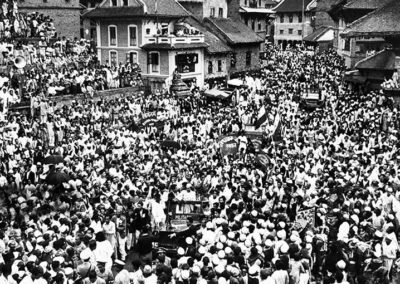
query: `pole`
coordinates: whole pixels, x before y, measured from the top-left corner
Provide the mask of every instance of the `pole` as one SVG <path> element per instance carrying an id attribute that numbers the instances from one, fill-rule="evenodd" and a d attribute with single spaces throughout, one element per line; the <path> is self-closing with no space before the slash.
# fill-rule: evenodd
<path id="1" fill-rule="evenodd" d="M 302 41 L 304 38 L 304 31 L 305 15 L 304 0 L 302 0 Z"/>

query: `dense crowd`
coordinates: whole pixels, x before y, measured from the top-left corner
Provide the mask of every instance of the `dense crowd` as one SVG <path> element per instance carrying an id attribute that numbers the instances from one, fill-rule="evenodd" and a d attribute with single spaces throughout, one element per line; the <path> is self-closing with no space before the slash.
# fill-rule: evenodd
<path id="1" fill-rule="evenodd" d="M 95 45 L 93 41 L 75 38 L 57 37 L 53 20 L 43 14 L 35 13 L 22 14 L 18 10 L 17 1 L 13 0 L 2 1 L 0 17 L 0 89 L 0 115 L 4 116 L 11 105 L 32 101 L 38 105 L 45 97 L 60 95 L 71 95 L 84 94 L 88 96 L 93 96 L 95 92 L 107 89 L 132 86 L 142 84 L 139 66 L 133 62 L 109 62 L 104 65 L 99 65 Z"/>
<path id="2" fill-rule="evenodd" d="M 398 134 L 400 119 L 397 108 L 380 92 L 356 92 L 342 82 L 343 62 L 333 51 L 313 56 L 298 47 L 286 50 L 270 49 L 270 65 L 259 72 L 247 74 L 244 86 L 235 89 L 233 100 L 228 102 L 209 101 L 195 88 L 192 96 L 180 98 L 168 93 L 149 96 L 138 94 L 111 100 L 74 102 L 71 106 L 57 106 L 42 100 L 31 116 L 17 114 L 0 123 L 0 273 L 0 283 L 226 283 L 235 284 L 271 283 L 275 284 L 338 283 L 388 283 L 394 275 L 399 247 L 397 239 L 400 214 L 398 169 L 400 161 Z M 252 139 L 243 133 L 243 116 L 253 110 L 258 121 L 261 112 L 266 114 L 262 143 L 255 150 Z M 177 202 L 184 212 L 194 211 L 196 205 L 183 203 L 198 200 L 202 201 L 199 224 L 192 218 L 187 218 L 187 229 L 171 230 L 172 221 L 169 212 Z M 299 108 L 298 96 L 315 87 L 327 98 L 323 108 L 311 111 Z M 221 156 L 220 137 L 233 134 L 238 144 L 238 152 Z M 274 137 L 277 116 L 285 130 L 278 141 Z M 161 245 L 169 240 L 179 246 L 172 254 Z M 149 124 L 143 123 L 150 113 L 155 113 L 159 123 Z M 312 220 L 301 224 L 299 216 L 308 210 Z M 255 157 L 260 152 L 266 154 L 270 160 L 261 164 Z M 157 232 L 169 231 L 167 239 Z"/>

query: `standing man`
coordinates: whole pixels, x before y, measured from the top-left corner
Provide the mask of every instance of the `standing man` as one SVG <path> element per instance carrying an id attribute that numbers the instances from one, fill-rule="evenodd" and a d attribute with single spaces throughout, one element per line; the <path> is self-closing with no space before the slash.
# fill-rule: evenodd
<path id="1" fill-rule="evenodd" d="M 117 274 L 115 278 L 114 284 L 130 284 L 129 272 L 123 267 L 125 267 L 125 263 L 124 262 L 120 260 L 116 260 L 115 263 L 116 270 Z"/>

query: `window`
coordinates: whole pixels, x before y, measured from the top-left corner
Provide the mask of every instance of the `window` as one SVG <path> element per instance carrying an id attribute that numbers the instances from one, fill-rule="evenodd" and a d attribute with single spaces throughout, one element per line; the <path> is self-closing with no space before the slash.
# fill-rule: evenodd
<path id="1" fill-rule="evenodd" d="M 231 67 L 234 68 L 236 67 L 236 53 L 232 53 L 231 56 Z"/>
<path id="2" fill-rule="evenodd" d="M 248 26 L 248 19 L 246 17 L 245 21 L 245 25 Z"/>
<path id="3" fill-rule="evenodd" d="M 195 67 L 198 62 L 198 55 L 195 53 L 191 53 L 193 54 L 180 54 L 176 55 L 175 60 L 178 72 L 181 73 L 190 73 L 195 72 Z"/>
<path id="4" fill-rule="evenodd" d="M 130 53 L 126 53 L 126 63 L 135 64 L 133 63 L 138 63 L 138 53 L 136 52 L 128 52 Z"/>
<path id="5" fill-rule="evenodd" d="M 128 0 L 123 0 L 123 6 L 128 6 Z"/>
<path id="6" fill-rule="evenodd" d="M 146 30 L 146 35 L 150 35 L 151 30 L 152 29 L 148 28 Z"/>
<path id="7" fill-rule="evenodd" d="M 137 46 L 137 27 L 132 25 L 131 25 L 129 26 L 128 27 L 128 42 L 129 46 Z"/>
<path id="8" fill-rule="evenodd" d="M 258 0 L 250 0 L 249 3 L 249 7 L 252 8 L 257 8 L 258 2 Z"/>
<path id="9" fill-rule="evenodd" d="M 168 36 L 169 30 L 169 28 L 168 23 L 162 23 L 161 26 L 161 34 L 167 36 Z"/>
<path id="10" fill-rule="evenodd" d="M 284 30 L 280 30 L 280 35 L 283 35 L 284 34 Z"/>
<path id="11" fill-rule="evenodd" d="M 210 12 L 210 17 L 215 17 L 215 8 L 213 7 L 211 7 Z"/>
<path id="12" fill-rule="evenodd" d="M 248 5 L 248 1 L 246 0 L 244 0 L 244 6 L 247 6 Z"/>
<path id="13" fill-rule="evenodd" d="M 117 46 L 117 27 L 115 26 L 109 26 L 109 46 Z"/>
<path id="14" fill-rule="evenodd" d="M 293 23 L 293 16 L 291 13 L 289 16 L 289 23 Z"/>
<path id="15" fill-rule="evenodd" d="M 150 52 L 148 57 L 149 69 L 149 73 L 159 73 L 160 71 L 160 56 L 158 52 Z"/>
<path id="16" fill-rule="evenodd" d="M 47 0 L 43 0 L 43 3 L 47 3 L 49 1 Z"/>
<path id="17" fill-rule="evenodd" d="M 112 66 L 116 66 L 118 62 L 118 55 L 117 51 L 110 51 L 110 55 L 109 53 L 110 59 L 110 63 Z"/>
<path id="18" fill-rule="evenodd" d="M 280 18 L 280 23 L 284 23 L 284 15 L 281 15 Z"/>
<path id="19" fill-rule="evenodd" d="M 342 48 L 346 51 L 350 51 L 350 39 L 346 38 L 344 41 L 344 48 Z"/>
<path id="20" fill-rule="evenodd" d="M 298 35 L 301 36 L 302 34 L 302 30 L 298 30 Z"/>
<path id="21" fill-rule="evenodd" d="M 210 61 L 208 63 L 208 74 L 212 74 L 213 72 L 213 63 L 214 62 Z"/>
<path id="22" fill-rule="evenodd" d="M 258 31 L 261 31 L 262 29 L 262 24 L 261 20 L 258 20 Z"/>
<path id="23" fill-rule="evenodd" d="M 247 51 L 246 54 L 246 66 L 251 66 L 251 51 Z"/>
<path id="24" fill-rule="evenodd" d="M 293 29 L 289 29 L 288 32 L 289 34 L 293 34 Z"/>
<path id="25" fill-rule="evenodd" d="M 219 8 L 218 13 L 218 17 L 223 18 L 223 8 Z"/>
<path id="26" fill-rule="evenodd" d="M 254 32 L 255 29 L 255 20 L 252 20 L 251 27 Z"/>
<path id="27" fill-rule="evenodd" d="M 217 64 L 218 66 L 217 65 L 218 68 L 218 72 L 222 72 L 222 60 L 218 60 Z"/>
<path id="28" fill-rule="evenodd" d="M 302 14 L 299 14 L 298 17 L 298 22 L 301 23 L 302 23 Z"/>
<path id="29" fill-rule="evenodd" d="M 262 7 L 262 0 L 259 0 L 259 5 L 257 6 Z"/>
<path id="30" fill-rule="evenodd" d="M 117 0 L 111 0 L 111 5 L 112 7 L 116 7 L 117 5 Z"/>

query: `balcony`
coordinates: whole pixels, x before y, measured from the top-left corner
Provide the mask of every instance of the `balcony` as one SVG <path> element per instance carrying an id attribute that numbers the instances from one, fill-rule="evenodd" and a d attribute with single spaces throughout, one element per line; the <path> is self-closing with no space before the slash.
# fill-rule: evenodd
<path id="1" fill-rule="evenodd" d="M 179 44 L 193 44 L 204 43 L 204 35 L 200 34 L 198 35 L 191 35 L 177 36 L 173 35 L 163 36 L 145 36 L 143 44 L 145 45 L 148 44 L 168 44 L 172 45 Z"/>

